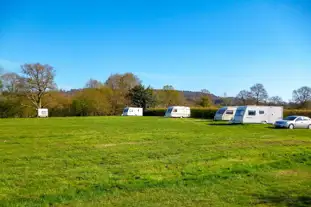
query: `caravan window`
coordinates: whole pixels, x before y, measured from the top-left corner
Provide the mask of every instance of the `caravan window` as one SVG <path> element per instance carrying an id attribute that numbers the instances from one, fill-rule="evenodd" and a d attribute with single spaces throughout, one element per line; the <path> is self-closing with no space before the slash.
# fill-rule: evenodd
<path id="1" fill-rule="evenodd" d="M 177 109 L 174 109 L 173 112 L 177 112 Z"/>
<path id="2" fill-rule="evenodd" d="M 167 113 L 171 113 L 172 112 L 172 108 L 169 108 L 167 111 Z"/>
<path id="3" fill-rule="evenodd" d="M 228 110 L 227 109 L 226 114 L 233 115 L 234 111 L 233 113 L 233 110 Z"/>
<path id="4" fill-rule="evenodd" d="M 248 110 L 248 115 L 251 116 L 256 116 L 256 111 L 254 110 Z"/>
<path id="5" fill-rule="evenodd" d="M 260 112 L 259 110 L 259 114 L 265 114 L 265 112 L 261 110 Z"/>
<path id="6" fill-rule="evenodd" d="M 125 113 L 128 112 L 128 108 L 125 108 L 123 112 Z"/>
<path id="7" fill-rule="evenodd" d="M 217 111 L 217 114 L 222 114 L 227 110 L 224 108 L 220 109 Z"/>

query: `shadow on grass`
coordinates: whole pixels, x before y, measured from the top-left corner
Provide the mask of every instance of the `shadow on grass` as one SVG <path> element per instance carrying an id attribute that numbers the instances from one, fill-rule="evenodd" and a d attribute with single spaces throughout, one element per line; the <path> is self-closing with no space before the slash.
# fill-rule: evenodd
<path id="1" fill-rule="evenodd" d="M 259 199 L 260 200 L 258 204 L 266 204 L 279 205 L 291 207 L 304 207 L 311 206 L 311 196 L 307 195 L 308 196 L 295 196 L 287 195 L 289 196 L 283 195 L 276 195 L 274 196 L 260 196 Z"/>

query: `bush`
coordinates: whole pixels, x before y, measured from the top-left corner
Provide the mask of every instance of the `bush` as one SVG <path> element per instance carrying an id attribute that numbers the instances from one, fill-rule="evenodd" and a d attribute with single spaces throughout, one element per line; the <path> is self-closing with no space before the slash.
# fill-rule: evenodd
<path id="1" fill-rule="evenodd" d="M 215 114 L 218 109 L 216 108 L 191 108 L 191 117 L 194 118 L 211 119 L 213 119 Z M 144 112 L 144 116 L 164 116 L 166 111 L 166 109 L 164 108 L 160 108 L 156 109 L 149 109 Z"/>
<path id="2" fill-rule="evenodd" d="M 311 110 L 294 110 L 296 109 L 291 110 L 287 109 L 288 110 L 284 110 L 284 117 L 292 115 L 306 116 L 311 117 Z"/>
<path id="3" fill-rule="evenodd" d="M 217 110 L 219 109 L 217 108 L 191 108 L 191 118 L 195 118 L 208 119 L 213 119 Z"/>
<path id="4" fill-rule="evenodd" d="M 164 108 L 158 108 L 156 109 L 147 109 L 146 112 L 145 110 L 143 115 L 146 116 L 164 116 L 166 111 L 166 109 Z"/>

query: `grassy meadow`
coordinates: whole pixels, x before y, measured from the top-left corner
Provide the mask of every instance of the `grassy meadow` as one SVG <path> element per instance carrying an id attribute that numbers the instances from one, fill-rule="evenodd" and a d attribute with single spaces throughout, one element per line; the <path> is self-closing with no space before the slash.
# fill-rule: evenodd
<path id="1" fill-rule="evenodd" d="M 311 130 L 276 130 L 267 125 L 236 125 L 216 124 L 210 121 L 197 119 L 168 119 L 160 117 L 89 117 L 85 118 L 12 119 L 0 119 L 0 206 L 133 206 L 262 206 L 311 206 Z"/>

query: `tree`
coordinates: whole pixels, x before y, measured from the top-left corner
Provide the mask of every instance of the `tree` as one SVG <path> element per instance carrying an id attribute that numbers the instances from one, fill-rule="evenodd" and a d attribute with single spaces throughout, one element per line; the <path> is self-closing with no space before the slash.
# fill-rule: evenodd
<path id="1" fill-rule="evenodd" d="M 85 88 L 101 88 L 103 85 L 101 82 L 94 79 L 90 79 L 90 81 L 89 79 L 85 86 Z"/>
<path id="2" fill-rule="evenodd" d="M 114 74 L 112 75 L 106 80 L 105 85 L 109 88 L 113 90 L 113 95 L 111 100 L 111 104 L 113 107 L 113 112 L 114 114 L 118 114 L 123 110 L 124 106 L 130 104 L 129 95 L 128 97 L 129 90 L 130 90 L 134 87 L 141 84 L 141 80 L 138 77 L 131 73 L 127 73 L 123 74 Z"/>
<path id="3" fill-rule="evenodd" d="M 153 94 L 153 90 L 149 87 L 146 88 L 142 85 L 137 85 L 129 91 L 129 95 L 132 105 L 137 107 L 141 107 L 145 110 L 147 108 L 154 106 L 155 102 L 155 97 Z"/>
<path id="4" fill-rule="evenodd" d="M 269 103 L 272 105 L 283 105 L 284 103 L 281 97 L 279 96 L 273 96 L 269 98 Z"/>
<path id="5" fill-rule="evenodd" d="M 158 91 L 158 99 L 160 102 L 162 106 L 166 107 L 174 105 L 177 105 L 184 104 L 185 100 L 183 93 L 178 91 L 174 90 L 173 86 L 169 85 L 165 85 L 162 90 Z"/>
<path id="6" fill-rule="evenodd" d="M 296 103 L 302 107 L 307 107 L 308 102 L 310 102 L 311 100 L 311 88 L 306 86 L 302 87 L 298 89 L 293 91 L 293 99 L 295 102 Z"/>
<path id="7" fill-rule="evenodd" d="M 0 95 L 1 95 L 3 88 L 3 84 L 1 78 L 0 80 Z"/>
<path id="8" fill-rule="evenodd" d="M 111 115 L 112 113 L 112 108 L 110 100 L 111 98 L 112 92 L 111 88 L 103 87 L 99 89 L 89 88 L 84 89 L 76 93 L 73 99 L 72 106 L 74 115 L 79 116 L 90 116 L 107 115 Z"/>
<path id="9" fill-rule="evenodd" d="M 212 102 L 210 97 L 207 95 L 203 95 L 205 96 L 201 96 L 198 104 L 203 107 L 211 107 L 212 106 Z"/>
<path id="10" fill-rule="evenodd" d="M 244 105 L 247 105 L 249 101 L 250 100 L 252 95 L 251 92 L 250 92 L 246 90 L 241 90 L 243 91 L 240 91 L 236 97 L 236 99 Z"/>
<path id="11" fill-rule="evenodd" d="M 25 91 L 27 98 L 31 101 L 32 105 L 35 109 L 40 109 L 42 106 L 42 99 L 48 90 L 55 89 L 56 85 L 54 81 L 55 73 L 55 71 L 53 67 L 49 65 L 43 65 L 39 63 L 34 63 L 36 64 L 25 64 L 21 66 L 22 70 Z"/>
<path id="12" fill-rule="evenodd" d="M 210 91 L 206 89 L 203 89 L 202 88 L 201 93 L 206 94 L 210 94 Z"/>
<path id="13" fill-rule="evenodd" d="M 132 73 L 126 73 L 124 74 L 114 74 L 109 77 L 106 81 L 105 84 L 110 88 L 114 90 L 118 90 L 127 91 L 127 92 L 134 87 L 141 84 L 141 80 L 135 75 Z"/>
<path id="14" fill-rule="evenodd" d="M 171 85 L 165 85 L 164 87 L 163 85 L 163 90 L 169 91 L 170 90 L 175 90 L 173 86 Z"/>
<path id="15" fill-rule="evenodd" d="M 8 92 L 11 93 L 15 93 L 21 90 L 23 86 L 22 83 L 22 79 L 18 74 L 14 73 L 6 73 L 2 75 L 1 78 L 3 86 L 3 90 Z"/>
<path id="16" fill-rule="evenodd" d="M 268 97 L 268 94 L 266 90 L 263 85 L 263 84 L 258 83 L 256 84 L 250 88 L 252 97 L 253 98 L 255 99 L 257 106 L 260 102 L 264 102 Z"/>

